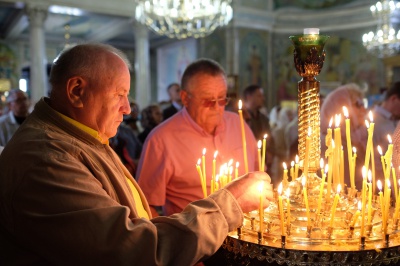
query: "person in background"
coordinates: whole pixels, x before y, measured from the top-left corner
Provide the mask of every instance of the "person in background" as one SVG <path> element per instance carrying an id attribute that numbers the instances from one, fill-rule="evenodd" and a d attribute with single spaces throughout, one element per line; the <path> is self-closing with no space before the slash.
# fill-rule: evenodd
<path id="1" fill-rule="evenodd" d="M 29 100 L 27 94 L 21 90 L 17 89 L 11 89 L 6 99 L 7 106 L 9 110 L 9 112 L 0 117 L 0 146 L 5 146 L 19 127 L 25 120 L 29 113 Z"/>
<path id="2" fill-rule="evenodd" d="M 178 111 L 182 109 L 182 102 L 180 96 L 180 91 L 181 89 L 179 84 L 177 83 L 173 83 L 169 85 L 168 84 L 167 91 L 170 98 L 171 105 L 164 109 L 162 114 L 163 116 L 163 120 L 167 119 L 178 112 Z"/>
<path id="3" fill-rule="evenodd" d="M 373 137 L 373 143 L 374 147 L 380 146 L 384 154 L 388 147 L 388 135 L 392 136 L 395 130 L 397 125 L 400 118 L 400 82 L 395 82 L 385 94 L 384 99 L 381 104 L 375 105 L 372 110 L 373 118 L 373 122 L 375 123 Z M 375 149 L 375 159 L 376 165 L 375 170 L 377 179 L 383 180 L 384 175 L 382 165 L 380 162 L 380 155 Z"/>
<path id="4" fill-rule="evenodd" d="M 130 101 L 130 106 L 131 110 L 130 114 L 126 115 L 124 115 L 124 118 L 123 123 L 131 128 L 136 136 L 141 132 L 144 130 L 141 128 L 139 118 L 140 110 L 139 106 L 135 101 L 131 100 Z"/>
<path id="5" fill-rule="evenodd" d="M 138 138 L 141 142 L 142 143 L 144 143 L 147 137 L 152 130 L 162 122 L 162 114 L 159 105 L 155 104 L 151 104 L 142 110 L 141 115 L 141 119 L 140 121 L 143 128 L 143 131 L 139 133 Z"/>
<path id="6" fill-rule="evenodd" d="M 341 138 L 344 154 L 344 171 L 345 175 L 344 180 L 348 187 L 350 183 L 348 164 L 346 133 L 343 110 L 344 105 L 349 111 L 351 143 L 357 150 L 357 157 L 355 175 L 355 182 L 356 188 L 360 190 L 362 185 L 362 167 L 365 161 L 365 154 L 367 139 L 367 132 L 365 122 L 366 109 L 363 101 L 364 93 L 356 83 L 349 83 L 338 87 L 327 95 L 321 107 L 321 129 L 320 133 L 321 137 L 321 158 L 324 158 L 326 164 L 325 154 L 327 147 L 325 139 L 331 118 L 333 118 L 332 129 L 335 128 L 335 114 L 341 114 L 341 121 L 340 125 L 341 131 Z"/>
<path id="7" fill-rule="evenodd" d="M 260 195 L 257 188 L 264 181 L 265 208 L 273 197 L 268 175 L 260 172 L 249 173 L 204 199 L 188 204 L 182 212 L 169 217 L 159 217 L 152 219 L 147 201 L 138 185 L 108 144 L 108 139 L 115 135 L 124 115 L 129 114 L 130 64 L 126 56 L 120 51 L 111 46 L 103 44 L 81 44 L 62 51 L 52 66 L 50 76 L 52 90 L 49 98 L 44 97 L 35 106 L 34 110 L 4 149 L 0 157 L 0 265 L 191 265 L 212 255 L 222 243 L 229 231 L 234 230 L 243 223 L 243 213 L 259 208 Z M 150 157 L 150 168 L 158 167 Z"/>
<path id="8" fill-rule="evenodd" d="M 157 215 L 157 207 L 162 206 L 162 213 L 168 215 L 180 212 L 190 202 L 204 197 L 199 175 L 196 169 L 196 164 L 201 156 L 204 148 L 206 149 L 206 178 L 207 189 L 209 193 L 212 173 L 212 163 L 214 152 L 218 151 L 216 162 L 219 171 L 219 166 L 232 159 L 239 162 L 239 173 L 244 175 L 244 160 L 240 122 L 238 115 L 224 110 L 229 101 L 227 97 L 227 78 L 225 72 L 217 62 L 209 59 L 199 59 L 188 66 L 184 72 L 181 84 L 181 97 L 184 108 L 175 115 L 161 124 L 150 133 L 144 145 L 138 167 L 137 176 L 139 184 L 147 198 L 154 215 Z M 257 155 L 257 144 L 249 127 L 245 125 L 249 171 L 255 170 L 258 164 Z"/>

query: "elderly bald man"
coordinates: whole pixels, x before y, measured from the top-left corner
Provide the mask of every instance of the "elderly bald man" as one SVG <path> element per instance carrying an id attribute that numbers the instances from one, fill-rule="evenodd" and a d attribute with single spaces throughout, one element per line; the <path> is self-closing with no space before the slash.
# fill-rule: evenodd
<path id="1" fill-rule="evenodd" d="M 215 252 L 222 243 L 228 232 L 242 224 L 243 213 L 258 208 L 259 194 L 255 192 L 261 181 L 270 182 L 270 178 L 264 173 L 250 173 L 205 199 L 189 204 L 183 212 L 170 217 L 160 217 L 152 219 L 148 203 L 137 183 L 108 144 L 108 139 L 115 135 L 124 115 L 131 113 L 128 98 L 130 87 L 130 65 L 125 55 L 109 45 L 97 44 L 83 44 L 63 51 L 52 66 L 50 77 L 52 88 L 50 98 L 42 98 L 35 106 L 34 110 L 5 148 L 0 158 L 0 265 L 192 265 Z M 266 184 L 265 196 L 267 204 L 272 198 L 272 188 Z"/>

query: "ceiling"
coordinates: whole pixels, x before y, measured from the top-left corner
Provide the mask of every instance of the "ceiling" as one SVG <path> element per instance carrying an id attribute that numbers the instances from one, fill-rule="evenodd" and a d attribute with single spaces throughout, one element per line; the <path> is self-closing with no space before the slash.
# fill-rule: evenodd
<path id="1" fill-rule="evenodd" d="M 65 42 L 66 25 L 70 26 L 71 43 L 84 40 L 89 41 L 107 42 L 120 47 L 134 47 L 135 40 L 134 35 L 134 0 L 27 0 L 23 1 L 11 0 L 0 0 L 0 40 L 12 41 L 17 40 L 29 40 L 29 23 L 25 11 L 25 7 L 44 8 L 49 10 L 45 24 L 45 31 L 46 41 L 57 42 L 61 43 Z M 293 29 L 317 25 L 327 30 L 338 29 L 348 29 L 354 27 L 368 27 L 376 24 L 370 13 L 369 6 L 376 1 L 368 0 L 274 0 L 233 0 L 234 15 L 233 24 L 239 27 L 263 28 L 277 32 L 293 32 Z M 170 39 L 150 33 L 150 47 L 155 47 L 171 41 Z M 61 7 L 69 7 L 69 9 L 57 9 L 54 5 Z M 327 13 L 333 19 L 327 19 Z"/>

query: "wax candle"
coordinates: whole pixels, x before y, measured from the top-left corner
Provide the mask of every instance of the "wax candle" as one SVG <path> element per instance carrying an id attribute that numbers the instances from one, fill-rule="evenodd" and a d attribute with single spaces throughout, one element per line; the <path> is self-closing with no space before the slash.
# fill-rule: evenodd
<path id="1" fill-rule="evenodd" d="M 264 212 L 263 200 L 264 196 L 263 189 L 264 191 L 264 181 L 262 181 L 259 186 L 260 203 L 259 207 L 259 211 L 260 229 L 261 234 L 263 231 Z"/>
<path id="2" fill-rule="evenodd" d="M 291 214 L 290 207 L 291 209 L 290 204 L 290 188 L 287 188 L 286 191 L 286 195 L 287 211 L 287 224 L 288 226 L 291 222 Z"/>
<path id="3" fill-rule="evenodd" d="M 386 178 L 386 167 L 383 155 L 382 149 L 380 145 L 378 145 L 377 148 L 378 152 L 380 155 L 381 162 L 384 175 Z"/>
<path id="4" fill-rule="evenodd" d="M 336 210 L 337 205 L 340 197 L 339 194 L 340 194 L 341 186 L 339 183 L 337 186 L 337 192 L 334 198 L 334 202 L 333 203 L 331 212 L 330 227 L 334 226 L 333 225 L 334 218 Z"/>
<path id="5" fill-rule="evenodd" d="M 265 134 L 263 138 L 262 145 L 262 157 L 261 161 L 262 165 L 262 171 L 265 171 L 266 154 L 266 140 L 268 136 L 268 134 Z"/>
<path id="6" fill-rule="evenodd" d="M 376 180 L 375 173 L 375 161 L 374 150 L 375 149 L 371 148 L 371 164 L 372 180 L 372 194 L 375 195 L 376 186 L 375 185 Z"/>
<path id="7" fill-rule="evenodd" d="M 335 115 L 335 119 L 334 140 L 334 158 L 333 163 L 336 167 L 333 168 L 333 175 L 334 185 L 336 185 L 340 183 L 340 177 L 341 157 L 341 130 L 340 128 L 341 116 L 342 115 L 339 114 Z"/>
<path id="8" fill-rule="evenodd" d="M 395 201 L 397 204 L 397 199 L 396 195 L 398 194 L 398 188 L 396 184 L 397 182 L 396 183 L 397 177 L 396 178 L 395 167 L 394 169 L 393 164 L 391 167 L 393 180 L 395 197 Z"/>
<path id="9" fill-rule="evenodd" d="M 361 207 L 361 203 L 362 202 L 358 201 L 358 208 L 353 217 L 352 221 L 350 225 L 350 227 L 354 227 L 357 221 L 360 214 Z"/>
<path id="10" fill-rule="evenodd" d="M 325 138 L 325 143 L 328 149 L 326 150 L 329 151 L 331 150 L 332 134 L 332 127 L 331 129 L 333 122 L 333 118 L 332 116 L 329 122 L 329 125 L 327 129 L 327 134 Z"/>
<path id="11" fill-rule="evenodd" d="M 307 185 L 305 176 L 303 176 L 302 180 L 303 190 L 304 202 L 305 202 L 307 218 L 307 226 L 311 226 L 310 212 L 309 207 L 308 199 L 307 194 L 307 189 L 306 185 Z"/>
<path id="12" fill-rule="evenodd" d="M 388 143 L 388 148 L 384 156 L 386 165 L 386 172 L 385 178 L 388 179 L 390 178 L 390 173 L 392 157 L 393 150 L 393 146 L 392 142 L 391 137 L 390 135 L 387 135 L 388 140 L 389 144 Z"/>
<path id="13" fill-rule="evenodd" d="M 343 112 L 345 117 L 346 135 L 346 140 L 348 157 L 348 161 L 349 169 L 352 169 L 352 152 L 351 139 L 350 126 L 350 122 L 348 110 L 344 105 L 343 108 Z M 355 189 L 355 184 L 354 175 L 353 177 L 349 176 L 351 177 L 350 180 L 351 188 Z"/>
<path id="14" fill-rule="evenodd" d="M 282 197 L 281 195 L 283 187 L 282 183 L 280 183 L 280 185 L 278 187 L 278 201 L 280 217 L 281 235 L 285 235 L 284 224 L 284 217 L 283 208 Z"/>
<path id="15" fill-rule="evenodd" d="M 286 186 L 288 183 L 288 173 L 287 166 L 285 162 L 282 163 L 283 167 L 283 176 L 282 181 L 283 179 L 283 184 Z"/>
<path id="16" fill-rule="evenodd" d="M 257 144 L 258 148 L 258 159 L 259 167 L 259 171 L 264 171 L 262 167 L 262 161 L 261 154 L 262 142 L 260 139 Z"/>
<path id="17" fill-rule="evenodd" d="M 329 168 L 327 183 L 327 189 L 326 198 L 327 202 L 330 202 L 331 190 L 332 180 L 333 170 L 333 156 L 329 156 L 328 159 L 328 170 Z M 333 140 L 332 141 L 333 143 Z"/>
<path id="18" fill-rule="evenodd" d="M 213 159 L 212 164 L 212 175 L 211 188 L 211 192 L 212 194 L 215 190 L 214 186 L 216 175 L 216 158 L 218 154 L 218 151 L 216 151 L 215 150 Z"/>
<path id="19" fill-rule="evenodd" d="M 382 184 L 380 180 L 377 181 L 377 186 L 379 190 L 380 190 L 378 194 L 379 196 L 380 207 L 381 211 L 382 221 L 383 223 L 384 217 L 384 203 L 382 189 Z"/>
<path id="20" fill-rule="evenodd" d="M 214 187 L 215 191 L 218 191 L 220 186 L 220 176 L 218 173 L 216 176 Z"/>
<path id="21" fill-rule="evenodd" d="M 228 173 L 228 182 L 231 182 L 232 180 L 233 166 L 232 167 L 233 161 L 233 159 L 230 159 L 228 163 L 227 169 Z"/>
<path id="22" fill-rule="evenodd" d="M 292 182 L 294 179 L 294 163 L 295 165 L 294 161 L 291 161 L 290 175 Z"/>
<path id="23" fill-rule="evenodd" d="M 242 102 L 243 101 L 239 100 L 238 105 L 238 111 L 240 119 L 241 130 L 242 136 L 242 143 L 243 149 L 244 163 L 245 173 L 248 173 L 248 168 L 247 153 L 246 140 L 244 122 L 242 110 Z"/>
<path id="24" fill-rule="evenodd" d="M 297 154 L 295 157 L 295 164 L 294 175 L 294 179 L 295 181 L 298 177 L 299 161 L 299 157 Z"/>
<path id="25" fill-rule="evenodd" d="M 372 175 L 371 170 L 368 170 L 368 179 L 369 183 L 367 184 L 368 186 L 368 217 L 367 215 L 368 223 L 366 224 L 370 225 L 371 224 L 372 216 Z"/>
<path id="26" fill-rule="evenodd" d="M 305 147 L 305 156 L 303 162 L 303 176 L 307 178 L 308 177 L 308 173 L 309 161 L 308 162 L 309 154 L 310 144 L 311 140 L 311 136 L 312 132 L 311 127 L 308 128 L 308 133 L 306 138 Z"/>
<path id="27" fill-rule="evenodd" d="M 367 169 L 369 169 L 369 163 L 371 151 L 369 150 L 371 149 L 373 145 L 372 141 L 374 128 L 373 117 L 371 110 L 369 113 L 370 123 L 366 120 L 365 119 L 366 128 L 367 126 L 368 136 L 367 143 L 365 160 L 365 164 L 364 164 Z"/>
<path id="28" fill-rule="evenodd" d="M 366 195 L 367 184 L 366 180 L 367 172 L 367 168 L 364 166 L 363 165 L 362 172 L 363 179 L 362 186 L 362 203 L 361 220 L 361 234 L 362 238 L 364 236 L 365 224 L 365 213 Z"/>
<path id="29" fill-rule="evenodd" d="M 398 195 L 396 194 L 395 193 L 396 202 L 395 206 L 395 210 L 393 218 L 393 224 L 395 223 L 398 218 L 398 215 L 400 207 L 400 191 Z M 400 185 L 400 180 L 398 180 L 399 182 Z"/>
<path id="30" fill-rule="evenodd" d="M 340 153 L 340 173 L 339 178 L 340 176 L 340 182 L 339 182 L 343 187 L 344 185 L 344 155 L 343 146 L 341 146 Z"/>
<path id="31" fill-rule="evenodd" d="M 390 206 L 390 202 L 391 188 L 390 189 L 391 183 L 390 185 L 390 180 L 387 180 L 387 188 L 388 186 L 387 193 L 385 190 L 384 198 L 385 204 L 384 202 L 385 213 L 384 228 L 384 234 L 387 234 L 387 228 L 389 213 Z"/>
<path id="32" fill-rule="evenodd" d="M 238 174 L 239 162 L 236 162 L 235 173 L 235 179 L 239 178 L 238 177 Z"/>
<path id="33" fill-rule="evenodd" d="M 316 215 L 319 215 L 321 210 L 322 201 L 322 197 L 325 183 L 326 175 L 329 169 L 329 165 L 325 165 L 325 171 L 322 171 L 321 183 L 320 188 L 318 201 L 318 205 Z"/>
<path id="34" fill-rule="evenodd" d="M 351 158 L 352 162 L 352 168 L 350 170 L 350 180 L 352 180 L 353 184 L 352 188 L 354 189 L 356 188 L 355 183 L 355 171 L 356 163 L 357 151 L 355 147 L 351 148 L 353 149 L 353 154 Z"/>
<path id="35" fill-rule="evenodd" d="M 198 172 L 200 179 L 200 181 L 203 193 L 204 199 L 207 195 L 207 193 L 205 189 L 206 188 L 204 183 L 204 179 L 202 173 L 202 171 L 200 167 L 201 161 L 201 159 L 198 159 L 198 161 L 196 165 L 196 168 Z"/>
<path id="36" fill-rule="evenodd" d="M 205 160 L 206 148 L 203 148 L 202 157 L 201 156 L 202 160 L 201 159 L 202 166 L 202 170 L 203 178 L 204 182 L 203 180 L 205 187 L 207 183 L 206 184 L 207 180 L 206 175 L 206 162 Z"/>

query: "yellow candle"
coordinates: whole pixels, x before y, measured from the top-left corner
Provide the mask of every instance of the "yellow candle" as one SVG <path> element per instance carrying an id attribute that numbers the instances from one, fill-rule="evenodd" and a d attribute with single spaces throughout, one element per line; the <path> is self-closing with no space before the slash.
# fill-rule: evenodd
<path id="1" fill-rule="evenodd" d="M 297 154 L 295 157 L 295 164 L 294 175 L 294 179 L 295 181 L 298 177 L 299 161 L 299 157 Z"/>
<path id="2" fill-rule="evenodd" d="M 377 147 L 378 152 L 380 155 L 381 162 L 384 175 L 386 178 L 386 167 L 383 155 L 382 149 L 379 144 Z"/>
<path id="3" fill-rule="evenodd" d="M 291 161 L 290 175 L 292 182 L 294 179 L 294 163 L 295 165 L 294 161 Z"/>
<path id="4" fill-rule="evenodd" d="M 207 196 L 207 193 L 205 189 L 204 179 L 202 173 L 200 166 L 201 160 L 202 159 L 199 159 L 196 165 L 196 168 L 198 172 L 200 179 L 202 189 L 204 198 Z"/>
<path id="5" fill-rule="evenodd" d="M 347 145 L 348 161 L 349 169 L 352 169 L 352 150 L 351 141 L 350 126 L 350 122 L 348 110 L 344 105 L 343 108 L 343 112 L 345 117 L 346 133 L 346 141 Z M 351 188 L 355 189 L 355 185 L 354 174 L 352 177 L 350 174 L 350 180 Z"/>
<path id="6" fill-rule="evenodd" d="M 264 181 L 262 181 L 259 186 L 260 203 L 259 207 L 259 211 L 260 229 L 261 234 L 263 231 L 264 212 L 263 200 L 264 196 L 263 190 L 264 188 Z"/>
<path id="7" fill-rule="evenodd" d="M 377 181 L 377 186 L 380 191 L 379 190 L 378 196 L 379 194 L 380 206 L 382 219 L 382 223 L 383 223 L 384 215 L 384 203 L 382 189 L 382 184 L 380 180 Z M 383 227 L 383 224 L 382 225 Z"/>
<path id="8" fill-rule="evenodd" d="M 283 187 L 281 182 L 280 185 L 278 187 L 278 201 L 280 216 L 280 217 L 281 235 L 285 235 L 284 224 L 284 215 L 283 210 L 282 197 L 281 195 Z"/>
<path id="9" fill-rule="evenodd" d="M 397 199 L 396 195 L 398 194 L 398 188 L 396 184 L 397 182 L 396 183 L 397 177 L 396 179 L 395 167 L 394 169 L 393 164 L 391 168 L 392 170 L 392 175 L 393 179 L 394 187 L 395 202 L 397 203 Z"/>
<path id="10" fill-rule="evenodd" d="M 362 185 L 362 203 L 361 220 L 361 236 L 364 236 L 365 218 L 365 213 L 366 195 L 367 184 L 366 179 L 367 171 L 365 166 L 363 166 L 362 171 L 363 180 Z"/>
<path id="11" fill-rule="evenodd" d="M 388 188 L 386 193 L 386 190 L 384 196 L 385 203 L 383 204 L 385 204 L 384 209 L 385 207 L 385 212 L 384 227 L 384 234 L 387 234 L 387 226 L 389 214 L 390 204 L 390 197 L 391 193 L 390 184 L 390 180 L 387 180 L 388 184 L 387 183 Z"/>
<path id="12" fill-rule="evenodd" d="M 368 186 L 368 215 L 367 217 L 368 221 L 368 225 L 372 224 L 371 223 L 372 217 L 372 174 L 370 169 L 368 172 L 368 179 L 369 183 L 367 184 Z"/>
<path id="13" fill-rule="evenodd" d="M 326 150 L 330 150 L 332 141 L 332 128 L 333 118 L 332 116 L 329 122 L 329 125 L 327 129 L 327 134 L 325 138 L 325 143 L 328 149 Z"/>
<path id="14" fill-rule="evenodd" d="M 235 173 L 235 179 L 239 178 L 238 177 L 238 174 L 239 162 L 236 162 Z"/>
<path id="15" fill-rule="evenodd" d="M 242 110 L 242 102 L 243 101 L 239 100 L 238 105 L 238 111 L 240 119 L 241 130 L 242 136 L 242 143 L 243 149 L 244 163 L 245 173 L 247 173 L 249 172 L 248 168 L 247 153 L 246 140 L 244 122 Z"/>
<path id="16" fill-rule="evenodd" d="M 322 200 L 322 198 L 324 187 L 326 176 L 327 171 L 328 173 L 329 165 L 326 165 L 325 168 L 325 172 L 322 173 L 321 183 L 320 187 L 318 203 L 318 207 L 317 210 L 316 215 L 319 215 L 321 210 Z"/>
<path id="17" fill-rule="evenodd" d="M 228 163 L 227 169 L 228 175 L 228 182 L 231 182 L 232 180 L 233 166 L 232 167 L 233 161 L 233 159 L 230 159 Z"/>
<path id="18" fill-rule="evenodd" d="M 333 156 L 329 156 L 328 159 L 328 167 L 329 171 L 328 172 L 327 189 L 326 198 L 327 202 L 330 202 L 331 190 L 332 180 L 333 170 Z"/>
<path id="19" fill-rule="evenodd" d="M 372 113 L 371 111 L 369 112 L 370 124 L 366 119 L 365 122 L 367 127 L 368 133 L 367 145 L 366 149 L 365 164 L 364 164 L 368 171 L 369 167 L 369 163 L 371 151 L 370 151 L 373 146 L 372 140 L 373 136 L 374 126 Z"/>
<path id="20" fill-rule="evenodd" d="M 389 143 L 388 148 L 384 156 L 386 164 L 386 172 L 387 172 L 385 177 L 388 178 L 389 178 L 390 174 L 391 163 L 392 159 L 393 147 L 392 140 L 390 135 L 387 135 L 388 141 Z"/>
<path id="21" fill-rule="evenodd" d="M 288 183 L 288 173 L 287 166 L 285 162 L 284 161 L 282 165 L 283 165 L 284 172 L 283 170 L 283 176 L 282 181 L 283 179 L 283 184 L 286 186 Z"/>
<path id="22" fill-rule="evenodd" d="M 311 226 L 310 212 L 309 207 L 307 193 L 307 191 L 306 184 L 307 186 L 306 179 L 303 175 L 302 181 L 303 189 L 304 200 L 306 208 L 307 220 L 307 226 Z"/>
<path id="23" fill-rule="evenodd" d="M 339 183 L 343 186 L 344 186 L 344 157 L 343 146 L 341 146 L 340 153 L 340 181 Z"/>
<path id="24" fill-rule="evenodd" d="M 287 188 L 286 193 L 287 210 L 287 225 L 289 225 L 291 221 L 290 205 L 290 188 Z"/>
<path id="25" fill-rule="evenodd" d="M 398 218 L 398 215 L 400 207 L 400 191 L 398 195 L 396 193 L 395 196 L 396 200 L 395 211 L 393 218 L 393 224 L 395 223 Z M 400 184 L 400 179 L 399 182 Z"/>
<path id="26" fill-rule="evenodd" d="M 351 188 L 355 189 L 356 188 L 355 183 L 355 175 L 356 159 L 357 155 L 356 152 L 357 152 L 355 147 L 353 147 L 353 156 L 351 158 L 352 164 L 352 168 L 350 168 L 350 180 L 354 180 L 352 181 L 354 186 Z"/>
<path id="27" fill-rule="evenodd" d="M 268 134 L 265 134 L 263 138 L 262 145 L 262 160 L 261 158 L 262 162 L 261 162 L 262 164 L 262 171 L 265 171 L 265 167 L 266 155 L 266 140 L 268 136 Z"/>
<path id="28" fill-rule="evenodd" d="M 303 160 L 303 176 L 307 178 L 308 174 L 308 170 L 309 164 L 308 159 L 309 155 L 309 151 L 311 139 L 311 137 L 312 131 L 310 126 L 308 129 L 308 134 L 306 138 L 305 147 L 305 156 Z"/>
<path id="29" fill-rule="evenodd" d="M 216 176 L 214 187 L 215 191 L 218 191 L 219 190 L 219 186 L 221 185 L 219 185 L 220 179 L 220 177 L 218 173 Z"/>
<path id="30" fill-rule="evenodd" d="M 206 175 L 206 165 L 205 167 L 206 163 L 205 160 L 206 148 L 203 148 L 202 157 L 202 161 L 201 159 L 202 165 L 202 171 L 203 177 L 202 175 L 204 182 L 203 180 L 204 186 L 206 186 L 207 182 L 206 184 L 207 180 Z"/>
<path id="31" fill-rule="evenodd" d="M 258 159 L 259 167 L 259 171 L 263 171 L 262 165 L 261 150 L 262 146 L 262 142 L 260 139 L 257 144 L 258 148 Z"/>
<path id="32" fill-rule="evenodd" d="M 331 213 L 330 226 L 331 228 L 333 225 L 334 218 L 336 210 L 336 209 L 340 196 L 339 196 L 341 188 L 341 186 L 339 183 L 337 186 L 337 193 L 336 193 L 332 207 Z"/>
<path id="33" fill-rule="evenodd" d="M 361 207 L 361 203 L 362 202 L 358 201 L 358 209 L 354 215 L 352 221 L 350 225 L 350 227 L 354 227 L 357 221 L 360 214 Z"/>
<path id="34" fill-rule="evenodd" d="M 335 122 L 334 137 L 333 156 L 334 154 L 333 165 L 335 165 L 336 166 L 332 169 L 333 171 L 333 181 L 334 185 L 336 185 L 340 183 L 340 176 L 341 158 L 340 160 L 341 154 L 341 134 L 340 125 L 341 115 L 339 114 L 340 115 L 335 115 Z"/>
<path id="35" fill-rule="evenodd" d="M 214 186 L 216 175 L 216 158 L 218 154 L 218 151 L 215 151 L 214 154 L 214 156 L 212 164 L 212 173 L 211 188 L 211 192 L 212 194 L 215 190 Z"/>

